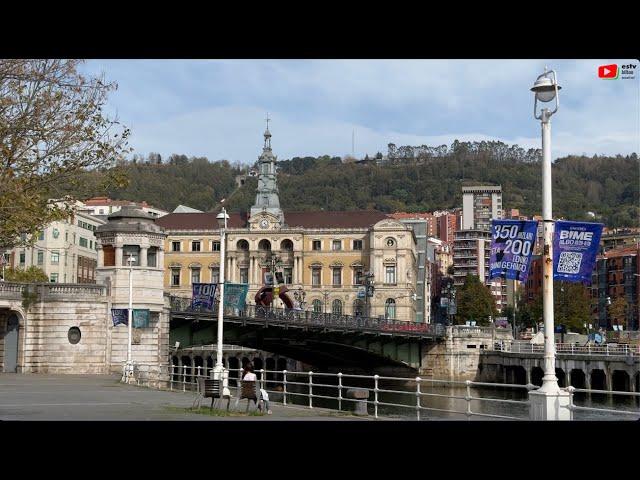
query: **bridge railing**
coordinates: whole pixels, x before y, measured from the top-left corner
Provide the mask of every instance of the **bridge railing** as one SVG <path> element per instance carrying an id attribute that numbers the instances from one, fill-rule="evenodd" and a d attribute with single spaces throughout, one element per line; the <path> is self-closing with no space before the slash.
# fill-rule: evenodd
<path id="1" fill-rule="evenodd" d="M 603 345 L 580 345 L 561 343 L 555 343 L 556 353 L 561 354 L 584 355 L 617 356 L 640 356 L 640 345 L 630 345 L 626 344 L 618 345 L 611 345 L 607 344 Z M 544 353 L 544 345 L 519 342 L 496 342 L 494 346 L 495 350 L 514 353 Z"/>
<path id="2" fill-rule="evenodd" d="M 382 333 L 404 333 L 431 336 L 443 336 L 446 328 L 440 324 L 432 324 L 411 322 L 372 317 L 365 317 L 342 314 L 324 313 L 303 310 L 267 307 L 256 305 L 247 305 L 242 310 L 224 306 L 224 317 L 246 318 L 263 320 L 268 323 L 277 323 L 295 326 L 329 327 L 347 330 L 370 331 Z M 186 314 L 199 314 L 216 315 L 218 304 L 216 301 L 212 310 L 191 307 L 191 299 L 184 297 L 171 297 L 171 311 Z"/>
<path id="3" fill-rule="evenodd" d="M 467 419 L 478 418 L 513 420 L 530 420 L 530 400 L 525 400 L 491 397 L 480 393 L 479 388 L 487 388 L 526 392 L 540 388 L 534 385 L 507 384 L 467 381 L 449 381 L 432 379 L 348 374 L 259 369 L 255 371 L 261 388 L 268 392 L 272 403 L 304 405 L 310 408 L 329 408 L 341 411 L 350 411 L 347 405 L 357 403 L 366 404 L 373 412 L 374 418 L 389 417 L 388 407 L 408 412 L 401 417 L 413 417 L 418 420 L 433 418 L 429 413 L 456 415 Z M 171 365 L 168 371 L 139 367 L 136 371 L 149 372 L 137 380 L 139 385 L 159 388 L 164 383 L 173 391 L 197 391 L 197 378 L 210 378 L 213 369 L 199 366 Z M 571 386 L 566 389 L 570 394 L 569 409 L 573 412 L 588 412 L 612 416 L 619 416 L 623 419 L 640 419 L 640 410 L 598 408 L 576 403 L 575 394 L 598 394 L 624 396 L 640 399 L 640 393 L 613 391 L 578 389 Z M 233 395 L 239 396 L 241 369 L 229 369 L 229 387 Z M 479 406 L 484 403 L 513 408 L 510 415 L 479 411 Z M 452 408 L 440 408 L 423 404 L 429 398 L 451 400 Z M 348 398 L 345 393 L 352 388 L 369 390 L 369 399 Z M 456 387 L 457 393 L 443 393 L 447 390 L 433 387 Z M 163 375 L 161 382 L 157 377 Z M 334 406 L 327 407 L 328 402 Z M 465 408 L 454 408 L 461 405 Z"/>

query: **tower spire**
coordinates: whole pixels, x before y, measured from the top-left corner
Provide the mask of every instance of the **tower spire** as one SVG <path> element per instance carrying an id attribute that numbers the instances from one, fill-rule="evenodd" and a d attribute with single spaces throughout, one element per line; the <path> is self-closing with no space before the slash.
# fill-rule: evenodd
<path id="1" fill-rule="evenodd" d="M 265 142 L 264 145 L 264 149 L 266 150 L 270 150 L 271 148 L 271 134 L 269 130 L 269 122 L 270 120 L 269 115 L 267 112 L 266 121 L 266 129 L 264 133 Z"/>

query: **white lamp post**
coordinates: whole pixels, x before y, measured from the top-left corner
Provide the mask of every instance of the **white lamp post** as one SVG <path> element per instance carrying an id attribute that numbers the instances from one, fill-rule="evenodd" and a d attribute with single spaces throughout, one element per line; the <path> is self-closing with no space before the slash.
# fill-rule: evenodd
<path id="1" fill-rule="evenodd" d="M 539 76 L 531 89 L 535 94 L 534 109 L 534 118 L 541 120 L 542 134 L 543 200 L 542 208 L 544 232 L 543 263 L 543 305 L 544 327 L 544 374 L 541 392 L 556 392 L 560 390 L 555 372 L 555 360 L 553 294 L 553 240 L 554 224 L 552 214 L 551 150 L 550 145 L 550 117 L 558 110 L 559 102 L 558 92 L 561 88 L 557 82 L 555 70 L 548 71 L 545 66 L 545 72 Z M 539 116 L 536 111 L 538 101 L 545 103 L 553 101 L 555 99 L 555 109 L 542 108 Z"/>
<path id="2" fill-rule="evenodd" d="M 218 317 L 217 336 L 216 364 L 213 371 L 213 379 L 223 380 L 223 376 L 224 368 L 222 363 L 223 355 L 223 319 L 225 275 L 225 269 L 226 235 L 227 223 L 229 216 L 226 212 L 224 206 L 221 211 L 216 217 L 220 227 L 220 268 L 219 291 Z"/>
<path id="3" fill-rule="evenodd" d="M 127 262 L 129 266 L 129 297 L 128 320 L 128 341 L 127 360 L 125 370 L 126 381 L 129 382 L 133 377 L 132 347 L 132 330 L 133 308 L 132 304 L 133 288 L 133 275 L 132 277 L 133 268 L 132 267 L 137 258 L 131 254 L 128 254 Z"/>

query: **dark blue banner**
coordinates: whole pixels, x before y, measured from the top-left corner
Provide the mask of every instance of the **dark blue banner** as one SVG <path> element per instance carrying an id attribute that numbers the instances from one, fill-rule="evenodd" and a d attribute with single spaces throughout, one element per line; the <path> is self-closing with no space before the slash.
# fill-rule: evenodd
<path id="1" fill-rule="evenodd" d="M 119 309 L 111 308 L 113 325 L 116 326 L 120 324 L 128 325 L 128 309 Z"/>
<path id="2" fill-rule="evenodd" d="M 492 235 L 489 278 L 501 277 L 525 282 L 528 276 L 530 261 L 536 241 L 537 229 L 537 221 L 503 220 L 492 220 Z"/>
<path id="3" fill-rule="evenodd" d="M 590 284 L 592 279 L 592 274 L 598 252 L 603 225 L 597 223 L 562 221 L 556 221 L 555 226 L 553 245 L 553 278 L 570 282 Z"/>
<path id="4" fill-rule="evenodd" d="M 203 309 L 212 310 L 214 302 L 214 300 L 217 284 L 213 283 L 193 283 L 191 308 L 195 309 L 199 308 Z"/>

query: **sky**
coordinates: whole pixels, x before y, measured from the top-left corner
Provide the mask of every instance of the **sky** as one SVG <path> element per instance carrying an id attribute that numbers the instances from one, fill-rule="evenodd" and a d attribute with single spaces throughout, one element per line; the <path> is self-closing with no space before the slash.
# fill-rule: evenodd
<path id="1" fill-rule="evenodd" d="M 266 115 L 270 118 L 273 152 L 281 159 L 303 156 L 344 156 L 352 153 L 352 133 L 355 139 L 353 152 L 357 158 L 387 152 L 387 145 L 449 145 L 456 139 L 463 141 L 498 140 L 528 148 L 540 148 L 540 123 L 533 118 L 533 93 L 529 90 L 545 66 L 556 70 L 561 89 L 559 110 L 552 118 L 552 158 L 570 155 L 607 155 L 640 153 L 640 74 L 637 60 L 621 59 L 580 60 L 153 60 L 130 60 L 88 60 L 80 69 L 85 74 L 104 74 L 107 80 L 116 82 L 119 88 L 110 94 L 105 111 L 131 129 L 130 145 L 139 156 L 157 151 L 165 158 L 174 153 L 253 165 L 261 152 Z M 613 64 L 636 65 L 635 78 L 608 80 L 597 78 L 598 65 Z"/>

